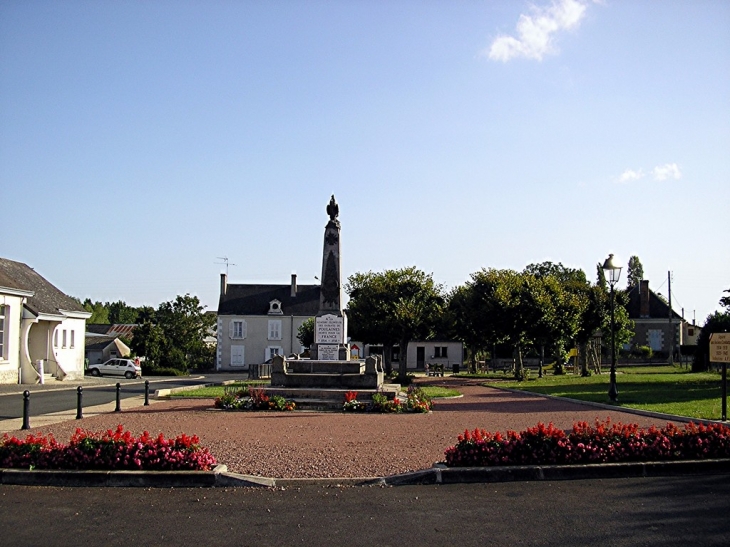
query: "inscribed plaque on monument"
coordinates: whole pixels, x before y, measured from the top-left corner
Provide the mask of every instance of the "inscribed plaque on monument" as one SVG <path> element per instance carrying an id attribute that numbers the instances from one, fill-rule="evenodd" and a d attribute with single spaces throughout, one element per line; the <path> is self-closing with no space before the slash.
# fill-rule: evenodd
<path id="1" fill-rule="evenodd" d="M 344 322 L 343 317 L 331 314 L 316 317 L 315 322 L 315 342 L 318 344 L 339 344 L 344 343 Z"/>
<path id="2" fill-rule="evenodd" d="M 339 361 L 339 345 L 331 344 L 320 344 L 317 348 L 319 361 Z"/>

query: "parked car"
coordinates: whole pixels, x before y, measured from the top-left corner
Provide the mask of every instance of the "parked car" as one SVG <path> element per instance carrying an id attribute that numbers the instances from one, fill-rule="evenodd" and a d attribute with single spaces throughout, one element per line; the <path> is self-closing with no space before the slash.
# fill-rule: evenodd
<path id="1" fill-rule="evenodd" d="M 111 359 L 106 362 L 101 364 L 89 365 L 88 370 L 89 374 L 93 376 L 111 375 L 123 376 L 129 379 L 137 377 L 141 377 L 141 367 L 135 364 L 132 360 L 126 359 Z"/>

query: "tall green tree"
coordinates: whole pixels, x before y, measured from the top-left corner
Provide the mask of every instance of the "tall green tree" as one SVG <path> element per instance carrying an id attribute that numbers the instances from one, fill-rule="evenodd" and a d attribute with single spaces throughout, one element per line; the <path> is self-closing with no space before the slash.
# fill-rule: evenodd
<path id="1" fill-rule="evenodd" d="M 213 366 L 215 350 L 206 344 L 205 339 L 214 329 L 216 324 L 216 316 L 205 313 L 205 306 L 201 305 L 197 296 L 186 295 L 177 296 L 175 300 L 161 303 L 153 314 L 147 309 L 143 310 L 141 325 L 135 329 L 132 349 L 139 355 L 144 355 L 159 367 L 167 367 L 185 371 L 194 368 L 206 369 Z"/>
<path id="2" fill-rule="evenodd" d="M 644 274 L 643 267 L 640 260 L 638 256 L 634 255 L 629 258 L 627 272 L 627 287 L 634 287 L 639 285 L 641 280 L 644 278 Z"/>
<path id="3" fill-rule="evenodd" d="M 86 298 L 82 305 L 84 309 L 92 314 L 90 318 L 86 320 L 88 324 L 110 324 L 109 315 L 109 310 L 107 306 L 101 302 L 92 302 L 91 298 Z"/>
<path id="4" fill-rule="evenodd" d="M 315 321 L 314 318 L 309 318 L 302 323 L 299 327 L 297 333 L 297 338 L 300 342 L 303 347 L 310 348 L 314 342 Z"/>
<path id="5" fill-rule="evenodd" d="M 730 296 L 720 298 L 720 305 L 724 307 L 726 311 L 717 311 L 711 314 L 707 317 L 698 337 L 697 344 L 692 367 L 692 372 L 701 372 L 709 369 L 709 347 L 710 335 L 713 333 L 730 332 Z M 725 293 L 730 293 L 730 290 L 726 290 Z"/>
<path id="6" fill-rule="evenodd" d="M 469 367 L 471 372 L 476 372 L 477 355 L 491 349 L 492 339 L 485 337 L 480 328 L 481 322 L 475 317 L 481 311 L 476 301 L 476 293 L 468 283 L 467 284 L 455 287 L 447 296 L 447 301 L 445 317 L 446 323 L 446 330 L 450 337 L 462 341 L 469 357 Z"/>
<path id="7" fill-rule="evenodd" d="M 132 324 L 137 323 L 139 313 L 139 309 L 134 307 L 129 306 L 123 301 L 120 300 L 107 305 L 109 312 L 109 322 L 112 324 Z"/>
<path id="8" fill-rule="evenodd" d="M 367 343 L 376 336 L 381 337 L 376 343 L 398 342 L 400 352 L 399 365 L 399 380 L 404 383 L 407 378 L 407 345 L 413 340 L 425 340 L 434 336 L 437 327 L 441 322 L 445 304 L 442 286 L 434 281 L 431 274 L 427 274 L 413 266 L 395 270 L 387 270 L 381 273 L 356 274 L 349 277 L 345 289 L 350 297 L 348 308 L 348 316 L 353 327 L 352 334 Z"/>

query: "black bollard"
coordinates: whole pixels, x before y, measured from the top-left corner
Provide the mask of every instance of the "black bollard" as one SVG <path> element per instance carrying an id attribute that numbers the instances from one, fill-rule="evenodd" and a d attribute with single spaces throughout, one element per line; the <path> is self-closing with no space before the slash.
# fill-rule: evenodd
<path id="1" fill-rule="evenodd" d="M 121 400 L 120 396 L 121 384 L 117 382 L 116 387 L 116 405 L 115 412 L 121 412 Z"/>
<path id="2" fill-rule="evenodd" d="M 24 401 L 23 402 L 23 421 L 21 429 L 25 430 L 30 428 L 29 420 L 30 398 L 30 392 L 26 389 L 23 394 Z"/>
<path id="3" fill-rule="evenodd" d="M 82 405 L 82 394 L 83 390 L 82 386 L 78 386 L 77 389 L 77 410 L 76 419 L 79 420 L 83 418 Z"/>
<path id="4" fill-rule="evenodd" d="M 145 391 L 144 406 L 149 406 L 149 380 L 145 380 Z"/>

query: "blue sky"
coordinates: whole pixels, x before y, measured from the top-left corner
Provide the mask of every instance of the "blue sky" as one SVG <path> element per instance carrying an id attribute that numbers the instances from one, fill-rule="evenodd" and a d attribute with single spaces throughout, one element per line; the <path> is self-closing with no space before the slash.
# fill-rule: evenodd
<path id="1" fill-rule="evenodd" d="M 343 274 L 416 265 L 450 288 L 484 267 L 521 269 L 529 263 L 549 260 L 581 268 L 594 280 L 596 264 L 612 252 L 624 260 L 638 254 L 652 289 L 666 295 L 668 270 L 673 272 L 672 290 L 675 309 L 702 322 L 730 284 L 730 3 L 722 1 L 664 2 L 604 0 L 412 2 L 400 1 L 284 2 L 42 2 L 0 1 L 0 256 L 27 263 L 67 293 L 83 298 L 153 305 L 189 292 L 213 310 L 217 307 L 221 256 L 230 258 L 230 282 L 287 282 L 292 271 L 306 284 L 320 274 L 325 207 L 333 192 L 341 206 Z"/>

